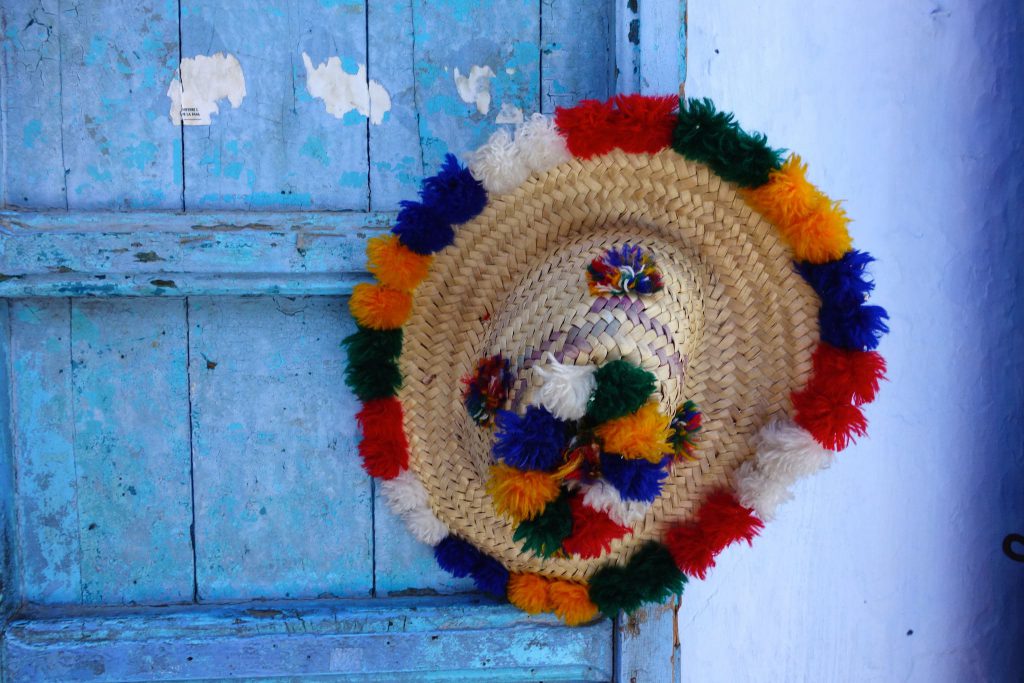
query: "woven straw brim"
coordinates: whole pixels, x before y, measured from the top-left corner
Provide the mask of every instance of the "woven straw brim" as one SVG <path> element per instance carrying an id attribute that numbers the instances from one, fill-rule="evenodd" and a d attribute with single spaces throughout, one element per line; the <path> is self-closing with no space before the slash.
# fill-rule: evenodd
<path id="1" fill-rule="evenodd" d="M 790 253 L 769 223 L 751 210 L 728 184 L 706 168 L 669 150 L 653 155 L 627 154 L 617 151 L 587 161 L 573 160 L 535 177 L 512 193 L 494 197 L 480 216 L 459 228 L 455 244 L 436 256 L 430 275 L 417 289 L 412 317 L 405 328 L 401 368 L 405 379 L 400 394 L 410 446 L 410 467 L 427 488 L 432 510 L 455 532 L 511 569 L 582 581 L 607 562 L 622 563 L 642 541 L 661 538 L 668 525 L 691 518 L 710 490 L 731 485 L 732 471 L 754 453 L 754 438 L 763 425 L 790 412 L 789 392 L 802 387 L 811 372 L 811 354 L 818 340 L 818 298 L 793 269 Z M 481 358 L 498 352 L 510 360 L 516 379 L 511 396 L 512 408 L 522 408 L 537 383 L 531 368 L 547 350 L 567 364 L 601 363 L 623 357 L 656 374 L 663 411 L 673 413 L 686 398 L 697 402 L 705 415 L 697 461 L 675 463 L 660 497 L 629 536 L 613 543 L 610 554 L 594 559 L 533 557 L 513 541 L 514 523 L 496 513 L 486 489 L 494 433 L 473 423 L 462 404 L 462 381 Z M 655 253 L 666 287 L 657 294 L 641 297 L 596 297 L 587 291 L 586 265 L 609 247 L 635 243 Z"/>

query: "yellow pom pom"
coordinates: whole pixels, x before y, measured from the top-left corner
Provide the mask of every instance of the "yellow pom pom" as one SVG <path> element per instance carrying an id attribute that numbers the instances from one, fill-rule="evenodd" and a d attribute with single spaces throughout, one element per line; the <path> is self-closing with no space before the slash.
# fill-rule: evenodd
<path id="1" fill-rule="evenodd" d="M 412 296 L 408 293 L 377 284 L 360 283 L 356 285 L 350 298 L 349 308 L 356 321 L 363 327 L 379 330 L 397 329 L 403 325 L 410 315 L 412 307 Z"/>
<path id="2" fill-rule="evenodd" d="M 428 255 L 417 254 L 401 244 L 397 236 L 388 234 L 372 238 L 367 242 L 367 268 L 384 285 L 402 291 L 413 291 L 427 275 L 433 258 Z"/>
<path id="3" fill-rule="evenodd" d="M 559 487 L 557 480 L 550 474 L 542 471 L 523 471 L 501 463 L 491 467 L 491 476 L 487 483 L 487 491 L 492 497 L 495 510 L 501 514 L 507 515 L 517 522 L 532 519 L 542 512 L 548 503 L 558 497 Z"/>
<path id="4" fill-rule="evenodd" d="M 848 219 L 838 202 L 832 201 L 806 179 L 806 167 L 798 155 L 792 155 L 780 169 L 771 172 L 767 183 L 759 187 L 741 192 L 750 206 L 779 228 L 780 233 L 793 250 L 796 259 L 819 263 L 838 259 L 851 248 L 852 242 L 847 229 Z"/>
<path id="5" fill-rule="evenodd" d="M 595 433 L 603 442 L 604 450 L 628 458 L 643 458 L 655 463 L 660 462 L 665 455 L 672 453 L 672 449 L 668 442 L 671 434 L 670 427 L 671 418 L 661 413 L 657 401 L 650 401 L 634 413 L 604 423 L 595 428 Z"/>
<path id="6" fill-rule="evenodd" d="M 550 580 L 540 575 L 532 573 L 511 573 L 507 588 L 507 595 L 509 602 L 518 608 L 530 614 L 536 614 L 554 609 L 549 595 Z"/>
<path id="7" fill-rule="evenodd" d="M 587 587 L 583 584 L 562 580 L 552 580 L 549 589 L 550 600 L 556 615 L 569 626 L 575 626 L 592 620 L 598 615 L 598 608 L 589 598 Z"/>

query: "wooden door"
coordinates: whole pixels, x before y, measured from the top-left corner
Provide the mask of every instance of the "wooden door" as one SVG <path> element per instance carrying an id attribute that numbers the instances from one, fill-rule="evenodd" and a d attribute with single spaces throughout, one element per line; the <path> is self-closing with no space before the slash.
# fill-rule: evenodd
<path id="1" fill-rule="evenodd" d="M 675 92 L 682 80 L 683 8 L 679 2 L 635 3 L 502 0 L 90 0 L 3 0 L 2 209 L 0 216 L 0 501 L 3 638 L 0 663 L 5 681 L 286 680 L 673 680 L 676 673 L 672 606 L 644 611 L 630 620 L 571 629 L 483 597 L 436 568 L 428 548 L 416 543 L 383 505 L 356 457 L 355 400 L 341 381 L 346 358 L 338 342 L 354 328 L 345 297 L 364 274 L 364 240 L 388 228 L 397 207 L 449 150 L 462 155 L 507 121 L 620 91 Z"/>

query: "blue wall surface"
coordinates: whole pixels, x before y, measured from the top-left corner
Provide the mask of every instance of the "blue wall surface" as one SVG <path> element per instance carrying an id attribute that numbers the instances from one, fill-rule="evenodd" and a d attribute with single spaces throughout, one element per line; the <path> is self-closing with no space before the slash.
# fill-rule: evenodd
<path id="1" fill-rule="evenodd" d="M 857 245 L 878 256 L 876 301 L 889 308 L 893 331 L 880 348 L 890 363 L 890 382 L 868 411 L 871 437 L 841 454 L 832 469 L 805 483 L 752 549 L 728 551 L 709 580 L 688 586 L 680 617 L 683 681 L 1024 681 L 1024 565 L 1007 560 L 999 548 L 1006 533 L 1024 531 L 1024 430 L 1022 419 L 1021 285 L 1024 205 L 1021 122 L 1024 118 L 1024 6 L 1017 0 L 870 0 L 813 4 L 802 0 L 724 0 L 690 4 L 687 95 L 712 97 L 748 127 L 763 130 L 774 144 L 798 151 L 809 164 L 811 177 L 831 195 L 846 200 Z"/>

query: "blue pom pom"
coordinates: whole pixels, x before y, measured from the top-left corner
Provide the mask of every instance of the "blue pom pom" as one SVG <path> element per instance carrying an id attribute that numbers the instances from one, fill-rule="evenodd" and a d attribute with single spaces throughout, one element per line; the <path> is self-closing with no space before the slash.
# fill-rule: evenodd
<path id="1" fill-rule="evenodd" d="M 454 242 L 454 231 L 450 223 L 432 209 L 417 202 L 403 201 L 392 232 L 398 236 L 401 243 L 413 252 L 424 255 L 432 254 L 441 250 Z"/>
<path id="2" fill-rule="evenodd" d="M 451 223 L 458 224 L 467 222 L 483 211 L 487 201 L 487 194 L 482 184 L 474 178 L 468 169 L 462 166 L 453 154 L 447 154 L 438 175 L 424 179 L 420 193 L 423 204 Z"/>
<path id="3" fill-rule="evenodd" d="M 614 454 L 602 453 L 600 457 L 601 476 L 617 489 L 623 500 L 652 502 L 660 495 L 662 484 L 667 475 L 666 466 L 671 459 L 670 455 L 657 464 L 643 459 L 627 459 Z"/>
<path id="4" fill-rule="evenodd" d="M 493 453 L 496 458 L 515 468 L 522 470 L 551 470 L 561 463 L 563 450 L 566 443 L 565 425 L 544 408 L 529 405 L 524 416 L 505 410 L 498 411 L 495 421 L 498 429 L 493 447 Z"/>
<path id="5" fill-rule="evenodd" d="M 882 307 L 860 303 L 855 304 L 823 305 L 819 313 L 820 335 L 822 340 L 838 348 L 856 351 L 874 350 L 878 345 L 882 335 L 890 331 L 886 321 L 889 315 Z"/>
<path id="6" fill-rule="evenodd" d="M 476 566 L 480 563 L 482 555 L 474 546 L 450 534 L 442 540 L 434 549 L 435 558 L 441 568 L 458 578 L 464 578 L 470 576 Z"/>
<path id="7" fill-rule="evenodd" d="M 481 555 L 480 560 L 472 571 L 472 578 L 476 587 L 479 591 L 499 597 L 505 597 L 509 578 L 509 572 L 501 563 L 487 555 Z"/>
<path id="8" fill-rule="evenodd" d="M 820 297 L 824 305 L 830 304 L 847 306 L 862 303 L 874 287 L 874 283 L 865 277 L 867 266 L 875 260 L 869 253 L 852 250 L 845 254 L 838 260 L 820 264 L 814 264 L 807 262 L 796 263 L 796 269 Z"/>

